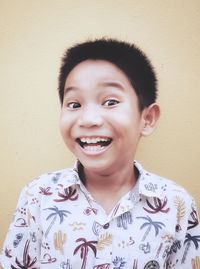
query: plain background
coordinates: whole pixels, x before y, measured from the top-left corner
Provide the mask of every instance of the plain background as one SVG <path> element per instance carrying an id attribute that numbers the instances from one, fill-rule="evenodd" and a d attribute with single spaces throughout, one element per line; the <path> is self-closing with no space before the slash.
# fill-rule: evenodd
<path id="1" fill-rule="evenodd" d="M 58 126 L 60 107 L 57 91 L 57 81 L 60 59 L 65 49 L 75 43 L 90 38 L 109 36 L 134 42 L 143 49 L 152 61 L 158 74 L 159 84 L 159 101 L 162 111 L 159 125 L 155 133 L 151 137 L 142 139 L 138 152 L 137 159 L 142 162 L 146 169 L 174 180 L 185 187 L 195 198 L 200 209 L 200 181 L 199 177 L 200 169 L 200 89 L 199 85 L 200 75 L 200 0 L 94 0 L 75 1 L 67 0 L 20 0 L 16 1 L 6 0 L 0 0 L 0 165 L 1 169 L 0 208 L 0 244 L 2 244 L 14 211 L 20 191 L 25 185 L 40 174 L 73 165 L 74 158 L 65 147 L 60 135 Z"/>

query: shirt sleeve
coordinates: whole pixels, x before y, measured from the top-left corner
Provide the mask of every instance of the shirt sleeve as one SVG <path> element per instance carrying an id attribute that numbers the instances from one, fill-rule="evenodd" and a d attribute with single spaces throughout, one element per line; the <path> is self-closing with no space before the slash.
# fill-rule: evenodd
<path id="1" fill-rule="evenodd" d="M 182 229 L 184 230 L 184 235 L 182 239 L 183 240 L 175 240 L 170 250 L 169 257 L 167 264 L 167 269 L 173 268 L 190 269 L 188 268 L 195 269 L 200 269 L 200 226 L 198 214 L 196 204 L 195 206 L 195 202 L 192 198 L 191 204 L 190 202 L 189 214 L 187 214 L 186 224 L 186 229 Z"/>
<path id="2" fill-rule="evenodd" d="M 29 188 L 27 187 L 22 190 L 20 195 L 12 223 L 10 225 L 3 247 L 0 257 L 0 263 L 4 269 L 12 268 L 13 269 L 23 268 L 38 269 L 39 267 L 40 240 L 41 236 L 40 237 L 39 212 L 39 203 L 38 199 L 34 195 L 34 191 L 30 192 Z"/>

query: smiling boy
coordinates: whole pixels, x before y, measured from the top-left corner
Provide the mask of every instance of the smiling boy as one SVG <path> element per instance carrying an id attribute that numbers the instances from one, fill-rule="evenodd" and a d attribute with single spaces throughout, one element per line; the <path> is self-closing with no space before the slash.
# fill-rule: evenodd
<path id="1" fill-rule="evenodd" d="M 104 60 L 86 60 L 75 66 L 68 76 L 65 83 L 65 91 L 62 108 L 61 117 L 61 132 L 64 140 L 67 146 L 74 154 L 84 167 L 85 185 L 87 189 L 109 214 L 113 207 L 124 194 L 134 187 L 137 177 L 133 168 L 133 160 L 140 137 L 144 134 L 150 133 L 159 115 L 159 107 L 155 103 L 141 112 L 139 109 L 138 99 L 128 78 L 116 65 Z"/>
<path id="2" fill-rule="evenodd" d="M 63 58 L 59 79 L 59 95 L 62 106 L 61 110 L 60 125 L 61 132 L 64 142 L 78 160 L 73 168 L 42 175 L 27 186 L 21 193 L 14 219 L 10 227 L 4 246 L 1 258 L 1 262 L 4 268 L 25 268 L 101 269 L 118 269 L 125 268 L 130 269 L 199 268 L 200 228 L 194 201 L 184 189 L 171 181 L 155 175 L 144 170 L 140 164 L 134 160 L 138 144 L 142 136 L 150 135 L 154 130 L 160 114 L 159 106 L 156 102 L 157 86 L 155 73 L 150 62 L 141 50 L 129 43 L 108 39 L 102 39 L 78 44 L 68 50 Z"/>

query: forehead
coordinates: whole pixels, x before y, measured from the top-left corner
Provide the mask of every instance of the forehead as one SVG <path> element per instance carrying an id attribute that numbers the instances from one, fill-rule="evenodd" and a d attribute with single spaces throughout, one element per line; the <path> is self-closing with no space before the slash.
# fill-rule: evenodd
<path id="1" fill-rule="evenodd" d="M 131 86 L 129 79 L 123 71 L 118 67 L 114 64 L 108 61 L 104 60 L 90 60 L 90 59 L 82 62 L 78 64 L 71 70 L 66 79 L 65 84 L 65 88 L 71 84 L 88 84 L 94 82 L 98 83 L 102 82 L 120 82 L 124 84 L 124 86 Z"/>

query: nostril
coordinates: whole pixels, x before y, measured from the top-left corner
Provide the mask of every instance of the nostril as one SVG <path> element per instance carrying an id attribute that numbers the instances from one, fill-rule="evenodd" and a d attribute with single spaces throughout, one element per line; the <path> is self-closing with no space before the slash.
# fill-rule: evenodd
<path id="1" fill-rule="evenodd" d="M 90 112 L 89 116 L 88 114 L 86 115 L 82 114 L 79 119 L 79 125 L 82 126 L 90 127 L 93 126 L 98 126 L 102 124 L 103 122 L 102 117 L 99 115 L 94 115 L 94 111 L 92 112 Z"/>

